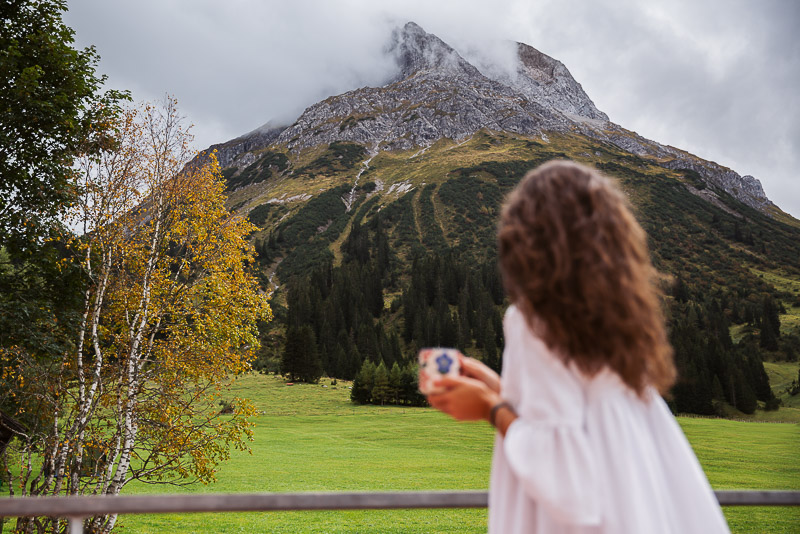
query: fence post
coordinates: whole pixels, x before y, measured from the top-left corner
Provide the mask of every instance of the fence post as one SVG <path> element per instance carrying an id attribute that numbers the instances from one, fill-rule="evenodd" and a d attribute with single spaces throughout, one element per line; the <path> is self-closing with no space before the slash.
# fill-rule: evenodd
<path id="1" fill-rule="evenodd" d="M 83 516 L 71 516 L 68 518 L 69 524 L 69 531 L 68 529 L 69 534 L 83 534 Z"/>

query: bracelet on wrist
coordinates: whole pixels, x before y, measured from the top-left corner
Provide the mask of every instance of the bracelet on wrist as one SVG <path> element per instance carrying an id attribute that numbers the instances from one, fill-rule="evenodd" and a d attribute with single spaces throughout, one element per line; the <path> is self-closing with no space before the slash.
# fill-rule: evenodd
<path id="1" fill-rule="evenodd" d="M 500 409 L 505 407 L 513 413 L 516 414 L 516 413 L 512 405 L 507 401 L 501 401 L 493 406 L 490 411 L 488 420 L 490 424 L 494 427 L 496 427 L 496 418 L 497 414 Z"/>

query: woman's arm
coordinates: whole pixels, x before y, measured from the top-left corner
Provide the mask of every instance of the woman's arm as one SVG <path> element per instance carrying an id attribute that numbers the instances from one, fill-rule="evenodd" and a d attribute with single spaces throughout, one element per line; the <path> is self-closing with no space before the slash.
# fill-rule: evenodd
<path id="1" fill-rule="evenodd" d="M 458 420 L 467 421 L 485 420 L 493 424 L 501 434 L 505 435 L 506 430 L 518 416 L 511 405 L 503 401 L 499 392 L 499 379 L 496 383 L 497 391 L 484 381 L 467 376 L 445 377 L 434 385 L 447 389 L 444 393 L 428 395 L 428 402 L 434 407 Z M 487 366 L 486 370 L 493 372 Z"/>
<path id="2" fill-rule="evenodd" d="M 467 376 L 443 379 L 437 383 L 445 388 L 445 393 L 428 397 L 431 405 L 459 420 L 490 420 L 494 406 L 494 424 L 504 439 L 499 443 L 509 467 L 527 495 L 565 524 L 587 526 L 600 524 L 601 516 L 595 455 L 585 432 L 585 399 L 581 380 L 550 351 L 542 341 L 531 333 L 519 312 L 510 308 L 504 321 L 506 345 L 503 357 L 509 382 L 507 387 L 519 386 L 513 407 L 501 405 L 503 391 L 495 391 L 484 382 Z"/>

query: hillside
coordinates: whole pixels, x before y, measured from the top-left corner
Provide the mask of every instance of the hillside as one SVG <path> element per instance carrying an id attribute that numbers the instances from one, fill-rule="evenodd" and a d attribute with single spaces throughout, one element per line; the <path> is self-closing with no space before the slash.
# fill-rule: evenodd
<path id="1" fill-rule="evenodd" d="M 360 89 L 314 104 L 290 127 L 268 127 L 215 147 L 228 184 L 229 206 L 262 228 L 253 237 L 265 286 L 276 287 L 277 323 L 265 329 L 261 365 L 275 369 L 287 338 L 307 326 L 314 335 L 321 372 L 352 379 L 364 360 L 403 367 L 420 345 L 455 345 L 497 366 L 502 341 L 500 319 L 504 302 L 495 266 L 495 227 L 502 200 L 528 169 L 550 159 L 567 158 L 596 167 L 619 181 L 649 236 L 654 262 L 663 275 L 671 333 L 683 381 L 675 389 L 675 410 L 719 414 L 731 405 L 746 413 L 766 404 L 776 405 L 761 361 L 795 360 L 800 352 L 800 331 L 795 318 L 800 307 L 800 223 L 783 212 L 765 196 L 758 181 L 679 150 L 643 138 L 609 121 L 594 105 L 562 63 L 520 43 L 518 72 L 486 76 L 437 38 L 411 23 L 394 33 L 390 50 L 398 63 L 398 76 L 382 87 Z"/>

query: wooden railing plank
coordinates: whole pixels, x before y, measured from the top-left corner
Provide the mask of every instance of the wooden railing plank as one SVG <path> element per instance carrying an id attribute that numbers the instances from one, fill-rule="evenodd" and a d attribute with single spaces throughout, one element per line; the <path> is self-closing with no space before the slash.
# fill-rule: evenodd
<path id="1" fill-rule="evenodd" d="M 482 508 L 488 505 L 488 494 L 484 491 L 430 491 L 426 492 L 299 493 L 152 495 L 49 497 L 10 497 L 0 498 L 0 517 L 37 516 L 68 517 L 87 517 L 95 515 L 205 512 L 332 510 L 407 509 L 430 508 Z M 722 506 L 800 506 L 800 491 L 762 491 L 723 490 L 714 492 Z"/>

